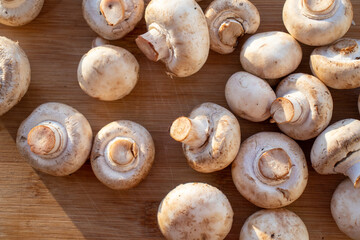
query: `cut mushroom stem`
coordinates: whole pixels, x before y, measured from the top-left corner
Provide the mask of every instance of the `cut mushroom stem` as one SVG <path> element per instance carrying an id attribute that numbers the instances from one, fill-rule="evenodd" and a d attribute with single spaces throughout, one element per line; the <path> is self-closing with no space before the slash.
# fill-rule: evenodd
<path id="1" fill-rule="evenodd" d="M 116 137 L 108 143 L 106 148 L 105 151 L 105 159 L 112 164 L 114 164 L 119 167 L 124 167 L 129 165 L 130 164 L 137 158 L 138 154 L 138 147 L 134 140 L 130 138 L 122 137 Z"/>
<path id="2" fill-rule="evenodd" d="M 303 0 L 303 5 L 305 8 L 305 12 L 311 15 L 314 15 L 318 17 L 322 15 L 326 15 L 330 13 L 334 10 L 335 6 L 336 6 L 337 0 L 324 0 L 320 1 L 316 0 Z"/>
<path id="3" fill-rule="evenodd" d="M 237 39 L 245 34 L 244 28 L 240 22 L 234 19 L 227 19 L 220 25 L 219 30 L 219 37 L 222 43 L 226 45 L 233 46 L 237 45 Z"/>
<path id="4" fill-rule="evenodd" d="M 123 0 L 101 0 L 100 5 L 100 10 L 105 19 L 108 24 L 108 25 L 112 26 L 116 25 L 121 22 L 124 18 L 125 14 L 125 5 Z"/>
<path id="5" fill-rule="evenodd" d="M 166 39 L 166 35 L 162 33 L 162 32 L 155 28 L 151 28 L 149 31 L 144 34 L 139 36 L 136 40 L 136 44 L 149 60 L 156 62 L 169 56 L 169 50 L 167 46 Z"/>
<path id="6" fill-rule="evenodd" d="M 26 1 L 27 0 L 2 0 L 1 3 L 4 7 L 9 8 L 16 8 L 18 7 Z"/>
<path id="7" fill-rule="evenodd" d="M 350 179 L 353 183 L 355 188 L 359 188 L 360 186 L 360 161 L 349 168 L 346 172 L 346 174 Z"/>

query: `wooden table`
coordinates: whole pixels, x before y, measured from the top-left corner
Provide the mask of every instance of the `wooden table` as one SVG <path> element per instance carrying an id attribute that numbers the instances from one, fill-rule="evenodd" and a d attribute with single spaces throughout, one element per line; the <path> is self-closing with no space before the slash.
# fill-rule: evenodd
<path id="1" fill-rule="evenodd" d="M 181 150 L 181 145 L 170 138 L 168 131 L 171 122 L 180 115 L 187 115 L 195 105 L 209 101 L 227 107 L 224 95 L 224 89 L 227 79 L 234 73 L 241 70 L 239 59 L 239 48 L 232 54 L 224 56 L 211 52 L 207 63 L 196 75 L 183 79 L 172 79 L 168 77 L 162 64 L 149 62 L 135 45 L 134 38 L 145 31 L 145 24 L 143 20 L 135 30 L 114 44 L 125 48 L 132 52 L 140 63 L 140 80 L 131 94 L 123 99 L 115 102 L 103 102 L 90 98 L 78 86 L 76 70 L 80 59 L 90 48 L 91 42 L 96 35 L 83 20 L 80 0 L 47 0 L 38 18 L 24 27 L 15 28 L 0 26 L 0 34 L 18 41 L 29 57 L 32 69 L 32 81 L 28 92 L 20 103 L 0 119 L 0 239 L 163 239 L 157 225 L 156 214 L 159 203 L 168 192 L 179 184 L 196 181 L 208 183 L 221 189 L 229 198 L 235 213 L 232 230 L 226 239 L 238 239 L 240 230 L 246 218 L 259 209 L 242 197 L 233 184 L 229 167 L 222 171 L 210 174 L 197 173 L 188 166 Z M 17 153 L 14 141 L 19 124 L 39 105 L 51 101 L 62 102 L 74 107 L 84 114 L 90 122 L 95 135 L 105 124 L 115 120 L 126 119 L 135 121 L 143 125 L 152 133 L 156 146 L 156 156 L 155 163 L 148 177 L 136 188 L 126 191 L 118 191 L 110 190 L 99 182 L 94 175 L 88 162 L 76 173 L 67 177 L 53 177 L 33 170 Z M 345 177 L 340 175 L 320 176 L 311 168 L 309 154 L 313 141 L 298 142 L 305 152 L 308 160 L 310 176 L 307 187 L 302 197 L 287 208 L 298 214 L 306 224 L 310 233 L 310 239 L 336 240 L 347 239 L 338 229 L 330 214 L 330 199 L 335 188 Z M 275 30 L 286 31 L 281 19 L 282 7 L 285 0 L 252 0 L 261 13 L 261 25 L 258 32 Z M 357 99 L 359 91 L 356 89 L 343 91 L 331 90 L 334 101 L 334 112 L 332 122 L 347 118 L 358 118 Z M 276 126 L 269 123 L 253 123 L 240 119 L 243 140 L 258 132 L 265 131 L 279 131 Z M 308 62 L 312 48 L 302 45 L 304 54 L 303 60 L 297 72 L 310 73 Z M 355 16 L 355 22 L 360 23 L 360 1 L 353 0 Z M 360 38 L 360 26 L 353 26 L 346 36 Z M 203 9 L 209 4 L 210 0 L 200 2 Z"/>

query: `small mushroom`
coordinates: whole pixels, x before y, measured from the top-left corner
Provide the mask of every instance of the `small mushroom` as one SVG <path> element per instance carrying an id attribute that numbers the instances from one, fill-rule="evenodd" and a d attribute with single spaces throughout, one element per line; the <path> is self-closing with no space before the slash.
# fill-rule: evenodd
<path id="1" fill-rule="evenodd" d="M 355 88 L 360 87 L 360 52 L 359 47 L 360 41 L 354 39 L 344 38 L 346 39 L 341 39 L 329 46 L 317 48 L 313 51 L 310 57 L 310 66 L 313 73 L 316 76 L 329 87 L 337 89 L 351 89 Z"/>
<path id="2" fill-rule="evenodd" d="M 241 230 L 240 236 L 239 240 L 268 240 L 272 239 L 281 240 L 309 240 L 309 235 L 306 226 L 299 216 L 292 212 L 288 210 L 284 209 L 276 209 L 272 210 L 261 210 L 255 213 L 248 218 L 243 226 Z"/>
<path id="3" fill-rule="evenodd" d="M 257 206 L 263 208 L 278 208 L 286 206 L 290 204 L 299 198 L 303 192 L 307 184 L 308 176 L 308 172 L 306 160 L 303 151 L 296 142 L 285 135 L 281 133 L 271 132 L 261 132 L 252 136 L 243 142 L 239 152 L 232 166 L 232 176 L 234 184 L 243 197 Z"/>
<path id="4" fill-rule="evenodd" d="M 44 0 L 0 0 L 0 23 L 5 25 L 12 26 L 21 26 L 26 24 L 30 22 L 36 18 L 39 14 L 44 4 Z"/>
<path id="5" fill-rule="evenodd" d="M 322 132 L 316 139 L 312 147 L 311 154 L 311 160 L 313 168 L 320 174 L 344 174 L 350 178 L 356 188 L 360 187 L 360 121 L 353 119 L 346 119 L 337 122 L 331 125 Z"/>
<path id="6" fill-rule="evenodd" d="M 13 107 L 20 101 L 27 91 L 30 83 L 31 77 L 31 73 L 30 64 L 28 59 L 25 53 L 22 49 L 17 42 L 13 42 L 13 41 L 5 37 L 0 37 L 0 116 L 7 112 Z"/>
<path id="7" fill-rule="evenodd" d="M 292 138 L 298 140 L 307 140 L 318 136 L 328 125 L 332 117 L 333 105 L 333 101 L 330 92 L 324 84 L 318 78 L 307 74 L 299 73 L 297 74 L 293 74 L 281 81 L 276 90 L 277 99 L 272 103 L 270 112 L 272 117 L 272 122 L 276 122 L 280 130 Z"/>
<path id="8" fill-rule="evenodd" d="M 225 90 L 225 96 L 228 104 L 231 110 L 236 114 L 241 117 L 250 121 L 256 122 L 260 122 L 265 120 L 270 117 L 270 107 L 272 103 L 276 98 L 276 96 L 270 85 L 266 81 L 246 72 L 237 72 L 231 76 L 226 85 Z"/>
<path id="9" fill-rule="evenodd" d="M 248 0 L 214 0 L 208 7 L 205 12 L 207 23 L 209 28 L 210 38 L 210 46 L 212 50 L 221 54 L 228 54 L 233 52 L 237 45 L 238 38 L 246 34 L 252 34 L 256 32 L 260 24 L 260 16 L 256 7 Z"/>
<path id="10" fill-rule="evenodd" d="M 91 149 L 92 141 L 92 130 L 90 125 L 86 118 L 79 112 L 70 106 L 61 103 L 49 102 L 41 105 L 34 110 L 27 119 L 23 121 L 18 130 L 16 141 L 17 147 L 21 155 L 24 156 L 32 167 L 38 170 L 54 176 L 63 176 L 71 174 L 78 170 L 84 164 L 88 157 Z"/>
<path id="11" fill-rule="evenodd" d="M 136 43 L 139 48 L 145 55 L 149 59 L 156 62 L 160 60 L 164 62 L 171 76 L 186 77 L 196 73 L 205 63 L 209 53 L 210 39 L 206 21 L 204 14 L 200 6 L 193 0 L 152 0 L 147 7 L 145 13 L 145 18 L 148 30 L 147 32 L 136 39 Z"/>
<path id="12" fill-rule="evenodd" d="M 172 124 L 170 131 L 171 137 L 175 140 L 183 143 L 183 151 L 187 160 L 189 165 L 196 171 L 204 173 L 209 173 L 221 170 L 227 167 L 235 158 L 240 147 L 241 137 L 240 125 L 235 116 L 228 110 L 214 103 L 204 103 L 194 108 L 189 117 L 178 117 Z"/>
<path id="13" fill-rule="evenodd" d="M 225 239 L 232 226 L 233 218 L 233 210 L 227 198 L 219 189 L 204 183 L 186 183 L 178 186 L 166 195 L 160 204 L 157 215 L 158 224 L 162 233 L 167 240 L 190 239 L 197 239 L 220 240 Z"/>
<path id="14" fill-rule="evenodd" d="M 114 40 L 119 39 L 123 37 L 134 29 L 138 22 L 142 19 L 144 10 L 144 0 L 83 0 L 82 6 L 83 8 L 83 15 L 86 21 L 91 28 L 95 32 L 102 37 L 108 40 Z"/>
<path id="15" fill-rule="evenodd" d="M 291 35 L 299 41 L 310 46 L 320 46 L 329 44 L 344 36 L 351 26 L 353 18 L 353 9 L 350 0 L 286 0 L 283 10 L 283 21 L 286 28 Z"/>
<path id="16" fill-rule="evenodd" d="M 340 183 L 335 191 L 332 197 L 331 204 L 331 212 L 334 219 L 339 229 L 349 237 L 354 240 L 360 240 L 360 188 L 354 189 L 352 182 L 347 179 Z"/>
<path id="17" fill-rule="evenodd" d="M 274 31 L 270 32 L 259 33 L 252 36 L 244 43 L 241 50 L 240 57 L 241 65 L 246 71 L 264 79 L 277 79 L 285 76 L 296 70 L 300 63 L 302 58 L 302 49 L 295 39 L 287 33 Z"/>

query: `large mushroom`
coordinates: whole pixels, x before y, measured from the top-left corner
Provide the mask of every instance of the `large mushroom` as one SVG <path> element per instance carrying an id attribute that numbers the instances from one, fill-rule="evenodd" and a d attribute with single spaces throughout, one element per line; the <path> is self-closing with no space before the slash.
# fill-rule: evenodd
<path id="1" fill-rule="evenodd" d="M 26 24 L 30 22 L 36 18 L 40 12 L 44 4 L 44 0 L 0 0 L 0 23 L 5 25 L 12 26 L 21 26 Z"/>
<path id="2" fill-rule="evenodd" d="M 303 152 L 297 143 L 282 133 L 268 132 L 261 132 L 252 136 L 243 142 L 239 152 L 232 166 L 232 176 L 235 186 L 244 198 L 259 207 L 266 208 L 278 208 L 286 206 L 290 204 L 299 198 L 303 192 L 307 184 L 308 176 L 308 172 L 306 160 Z"/>
<path id="3" fill-rule="evenodd" d="M 38 170 L 54 176 L 63 176 L 71 174 L 78 170 L 84 164 L 88 157 L 91 149 L 92 141 L 92 130 L 90 125 L 86 118 L 79 112 L 70 106 L 59 103 L 52 102 L 43 104 L 38 107 L 23 121 L 18 130 L 16 141 L 17 147 L 21 155 L 24 156 L 32 167 Z"/>
<path id="4" fill-rule="evenodd" d="M 175 140 L 183 143 L 183 151 L 187 160 L 189 165 L 195 170 L 204 173 L 208 173 L 221 170 L 227 167 L 235 158 L 240 146 L 241 138 L 240 126 L 238 121 L 232 113 L 226 109 L 214 103 L 204 103 L 194 108 L 189 117 L 178 117 L 172 124 L 170 131 L 171 137 Z"/>
<path id="5" fill-rule="evenodd" d="M 147 32 L 136 39 L 136 44 L 149 60 L 156 62 L 160 60 L 164 62 L 171 76 L 186 77 L 196 73 L 205 63 L 209 53 L 210 41 L 208 28 L 204 14 L 200 6 L 193 0 L 152 0 L 147 7 L 145 13 L 145 18 L 148 30 Z"/>

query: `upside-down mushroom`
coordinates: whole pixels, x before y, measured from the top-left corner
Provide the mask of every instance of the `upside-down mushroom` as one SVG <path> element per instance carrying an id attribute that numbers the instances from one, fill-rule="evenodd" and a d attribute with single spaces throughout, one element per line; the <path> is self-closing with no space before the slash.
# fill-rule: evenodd
<path id="1" fill-rule="evenodd" d="M 5 25 L 12 26 L 21 26 L 26 24 L 30 22 L 36 18 L 39 14 L 44 4 L 44 0 L 0 0 L 0 23 Z"/>

